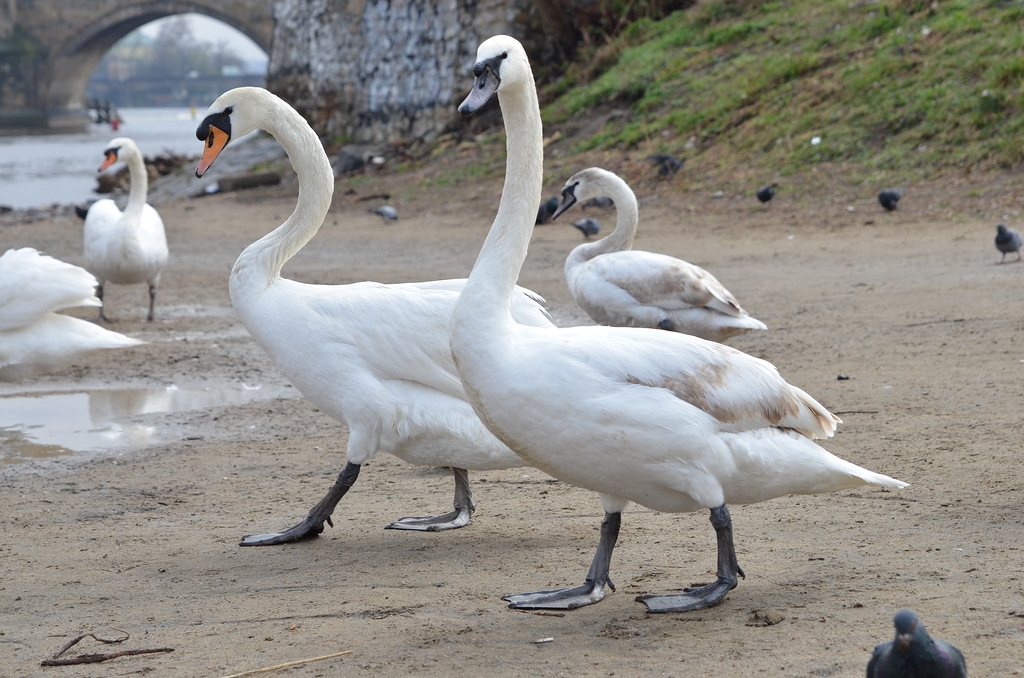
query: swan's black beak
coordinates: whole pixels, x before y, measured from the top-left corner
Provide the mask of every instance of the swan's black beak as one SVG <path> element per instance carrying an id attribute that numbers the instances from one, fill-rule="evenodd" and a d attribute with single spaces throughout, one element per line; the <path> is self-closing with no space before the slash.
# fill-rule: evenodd
<path id="1" fill-rule="evenodd" d="M 97 171 L 102 172 L 114 164 L 118 161 L 118 147 L 112 147 L 106 149 L 104 152 L 104 161 L 99 167 Z"/>
<path id="2" fill-rule="evenodd" d="M 207 172 L 219 155 L 231 140 L 231 123 L 230 118 L 231 110 L 230 108 L 223 112 L 207 116 L 197 129 L 196 135 L 198 139 L 205 142 L 204 150 L 195 172 L 196 177 L 201 177 Z"/>
<path id="3" fill-rule="evenodd" d="M 501 60 L 507 58 L 508 53 L 477 62 L 473 68 L 473 72 L 476 77 L 473 88 L 459 107 L 460 114 L 467 116 L 472 114 L 481 109 L 497 91 L 501 81 L 498 74 Z"/>
<path id="4" fill-rule="evenodd" d="M 552 219 L 556 218 L 577 202 L 577 199 L 575 195 L 575 190 L 580 182 L 576 182 L 563 188 L 562 193 L 562 199 L 560 204 L 552 215 Z"/>

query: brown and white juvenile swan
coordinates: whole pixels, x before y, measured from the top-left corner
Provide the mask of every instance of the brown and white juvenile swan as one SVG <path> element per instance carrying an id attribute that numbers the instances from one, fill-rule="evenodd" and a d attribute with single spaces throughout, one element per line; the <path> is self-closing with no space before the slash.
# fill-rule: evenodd
<path id="1" fill-rule="evenodd" d="M 98 280 L 96 295 L 103 302 L 105 283 L 128 284 L 147 283 L 149 295 L 147 321 L 153 321 L 157 287 L 169 257 L 163 222 L 155 209 L 147 203 L 148 179 L 142 155 L 133 139 L 123 137 L 113 139 L 104 151 L 105 160 L 99 167 L 100 172 L 119 162 L 127 162 L 130 178 L 129 194 L 125 210 L 121 212 L 112 199 L 99 200 L 90 206 L 86 215 L 83 234 L 85 266 Z M 102 305 L 99 311 L 100 320 L 109 321 Z"/>
<path id="2" fill-rule="evenodd" d="M 470 115 L 497 93 L 507 132 L 506 178 L 496 217 L 454 311 L 451 324 L 451 345 L 469 400 L 489 429 L 532 465 L 557 478 L 598 492 L 605 512 L 600 541 L 584 585 L 505 597 L 516 608 L 575 608 L 602 600 L 623 510 L 632 501 L 661 512 L 709 510 L 718 541 L 718 577 L 715 583 L 682 594 L 640 596 L 653 613 L 707 608 L 720 602 L 743 574 L 736 560 L 728 505 L 758 502 L 785 495 L 827 492 L 868 484 L 897 488 L 907 484 L 844 461 L 815 444 L 810 438 L 831 436 L 839 420 L 805 392 L 783 380 L 772 364 L 723 345 L 683 334 L 650 329 L 595 326 L 561 328 L 520 326 L 508 312 L 508 305 L 529 244 L 542 188 L 543 145 L 540 113 L 530 64 L 519 41 L 500 35 L 481 43 L 473 70 L 477 81 L 459 111 Z"/>
<path id="3" fill-rule="evenodd" d="M 680 332 L 719 342 L 752 330 L 766 330 L 767 326 L 746 312 L 731 293 L 709 272 L 688 262 L 663 254 L 631 249 L 638 223 L 638 206 L 635 194 L 625 181 L 615 174 L 601 168 L 593 167 L 577 172 L 567 180 L 563 189 L 561 204 L 554 214 L 555 219 L 575 203 L 601 196 L 611 197 L 617 212 L 616 228 L 608 235 L 594 242 L 583 243 L 572 250 L 565 262 L 565 277 L 571 293 L 579 306 L 597 323 L 625 327 L 646 327 Z"/>
<path id="4" fill-rule="evenodd" d="M 196 133 L 206 146 L 195 174 L 202 177 L 229 142 L 258 128 L 268 131 L 285 148 L 298 176 L 299 190 L 296 208 L 285 222 L 243 251 L 232 268 L 229 287 L 232 303 L 243 324 L 295 387 L 320 409 L 348 426 L 347 463 L 326 495 L 297 526 L 278 532 L 245 536 L 241 545 L 268 545 L 315 537 L 330 523 L 333 510 L 357 478 L 361 466 L 380 449 L 417 465 L 453 467 L 455 482 L 454 510 L 444 515 L 402 518 L 387 527 L 431 531 L 462 527 L 468 523 L 474 508 L 466 470 L 504 469 L 526 464 L 486 430 L 471 408 L 456 373 L 448 341 L 450 316 L 465 279 L 399 284 L 364 282 L 345 285 L 308 284 L 282 278 L 280 269 L 317 233 L 331 204 L 335 176 L 316 133 L 294 109 L 277 96 L 261 88 L 243 87 L 226 92 L 213 103 Z M 552 326 L 538 296 L 519 288 L 507 297 L 518 322 Z"/>

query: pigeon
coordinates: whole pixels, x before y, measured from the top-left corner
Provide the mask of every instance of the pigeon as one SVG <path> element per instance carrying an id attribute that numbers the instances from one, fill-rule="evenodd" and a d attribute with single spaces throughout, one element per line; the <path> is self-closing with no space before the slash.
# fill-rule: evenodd
<path id="1" fill-rule="evenodd" d="M 79 219 L 85 220 L 88 213 L 88 210 L 91 204 L 83 208 L 83 207 L 77 205 L 74 206 L 74 210 Z"/>
<path id="2" fill-rule="evenodd" d="M 604 208 L 612 207 L 614 205 L 614 201 L 609 196 L 597 196 L 584 202 L 580 205 L 581 209 L 586 209 L 591 207 Z"/>
<path id="3" fill-rule="evenodd" d="M 384 221 L 394 221 L 398 219 L 398 215 L 397 211 L 393 206 L 387 205 L 382 205 L 382 206 L 374 208 L 368 211 L 374 214 L 380 215 Z"/>
<path id="4" fill-rule="evenodd" d="M 893 621 L 895 628 L 895 639 L 876 645 L 866 669 L 867 678 L 967 678 L 967 672 L 964 657 L 958 649 L 950 644 L 930 637 L 917 614 L 910 609 L 903 609 L 896 614 Z"/>
<path id="5" fill-rule="evenodd" d="M 883 208 L 888 211 L 892 211 L 897 208 L 897 204 L 905 192 L 903 189 L 884 189 L 878 193 L 878 201 Z"/>
<path id="6" fill-rule="evenodd" d="M 572 225 L 579 229 L 583 233 L 584 237 L 588 239 L 599 232 L 600 228 L 600 224 L 597 220 L 590 218 L 584 218 L 572 223 Z"/>
<path id="7" fill-rule="evenodd" d="M 774 198 L 778 184 L 772 183 L 761 187 L 757 190 L 756 195 L 757 199 L 762 203 L 767 204 Z"/>
<path id="8" fill-rule="evenodd" d="M 683 161 L 669 154 L 656 154 L 647 159 L 651 160 L 658 169 L 659 176 L 672 176 L 684 165 Z"/>
<path id="9" fill-rule="evenodd" d="M 537 225 L 548 223 L 559 206 L 559 198 L 555 196 L 542 203 L 538 211 L 536 222 Z"/>
<path id="10" fill-rule="evenodd" d="M 997 224 L 997 234 L 995 238 L 995 247 L 1002 253 L 1002 257 L 999 263 L 1003 263 L 1007 254 L 1016 252 L 1017 256 L 1016 261 L 1021 261 L 1022 236 L 1016 229 L 1008 228 L 1002 224 Z"/>

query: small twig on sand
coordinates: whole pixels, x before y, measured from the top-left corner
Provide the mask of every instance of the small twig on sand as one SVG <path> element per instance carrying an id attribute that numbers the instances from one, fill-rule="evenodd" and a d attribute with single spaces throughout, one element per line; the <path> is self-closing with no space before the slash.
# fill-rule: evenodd
<path id="1" fill-rule="evenodd" d="M 349 650 L 307 659 L 299 660 L 262 668 L 250 670 L 221 677 L 224 678 L 239 678 L 259 673 L 263 673 L 285 668 L 328 659 L 350 654 L 354 651 Z"/>
<path id="2" fill-rule="evenodd" d="M 97 663 L 124 656 L 128 656 L 153 653 L 172 652 L 174 648 L 165 648 L 125 650 L 110 653 L 94 654 L 87 654 L 61 659 L 61 655 L 84 639 L 90 637 L 99 642 L 109 644 L 114 644 L 123 642 L 130 638 L 130 634 L 121 629 L 114 629 L 125 634 L 123 638 L 111 639 L 103 639 L 92 633 L 83 634 L 66 643 L 61 649 L 50 658 L 41 662 L 41 666 L 61 666 L 91 663 Z"/>

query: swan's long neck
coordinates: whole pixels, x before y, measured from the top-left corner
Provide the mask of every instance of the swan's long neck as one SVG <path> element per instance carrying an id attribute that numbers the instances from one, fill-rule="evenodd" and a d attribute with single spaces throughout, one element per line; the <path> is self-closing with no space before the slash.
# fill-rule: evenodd
<path id="1" fill-rule="evenodd" d="M 520 270 L 525 260 L 541 198 L 543 175 L 543 145 L 541 116 L 535 87 L 531 77 L 523 86 L 498 92 L 498 97 L 506 129 L 507 145 L 506 175 L 497 214 L 457 304 L 465 311 L 463 318 L 484 326 L 500 322 L 512 323 L 509 305 Z"/>
<path id="2" fill-rule="evenodd" d="M 128 200 L 125 207 L 124 214 L 139 217 L 145 207 L 148 193 L 148 177 L 143 158 L 140 152 L 136 151 L 130 154 L 127 162 L 130 180 Z M 128 220 L 134 224 L 138 223 L 138 219 Z"/>
<path id="3" fill-rule="evenodd" d="M 243 288 L 259 293 L 279 277 L 282 268 L 318 231 L 330 207 L 334 188 L 333 170 L 317 136 L 303 118 L 285 105 L 274 102 L 263 122 L 263 128 L 275 137 L 286 151 L 296 173 L 299 187 L 296 207 L 287 220 L 274 230 L 245 249 L 237 259 L 232 270 L 231 283 L 232 297 Z"/>
<path id="4" fill-rule="evenodd" d="M 605 237 L 595 242 L 581 244 L 573 249 L 566 261 L 567 270 L 573 265 L 587 261 L 601 254 L 630 249 L 633 243 L 638 223 L 638 204 L 634 193 L 622 179 L 614 175 L 605 176 L 601 186 L 600 193 L 609 197 L 613 200 L 616 210 L 616 225 L 614 230 Z"/>

